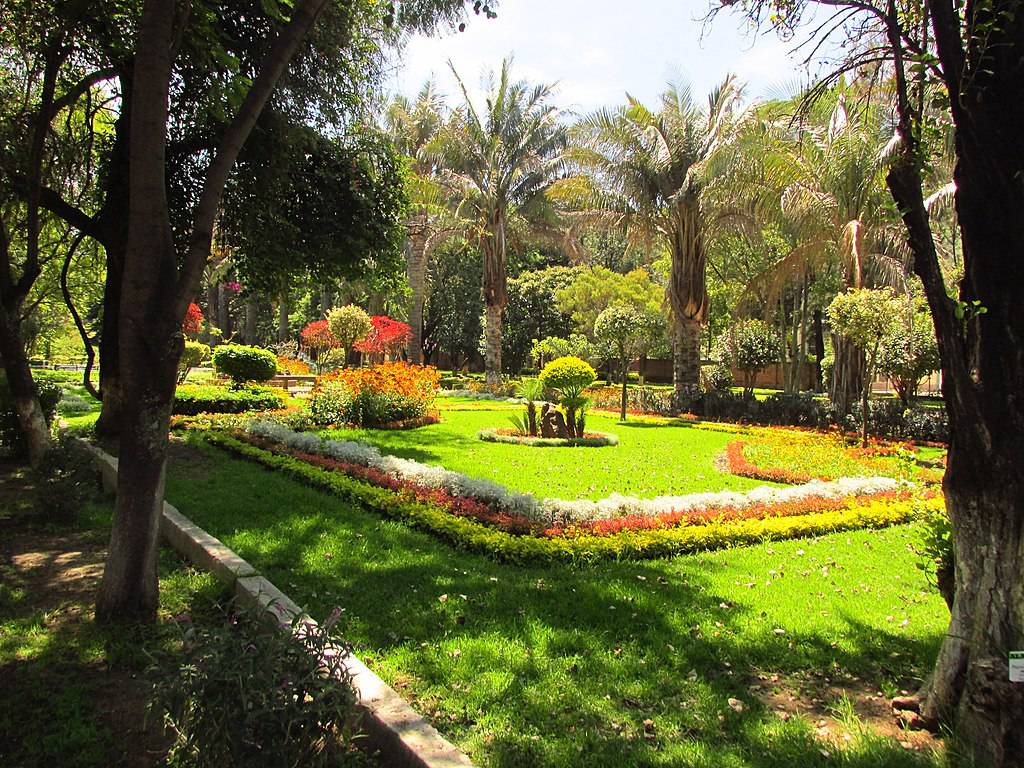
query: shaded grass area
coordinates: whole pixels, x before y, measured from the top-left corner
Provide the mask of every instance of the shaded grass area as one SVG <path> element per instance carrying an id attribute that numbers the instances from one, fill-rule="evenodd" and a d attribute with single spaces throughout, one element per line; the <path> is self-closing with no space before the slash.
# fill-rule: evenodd
<path id="1" fill-rule="evenodd" d="M 615 434 L 620 444 L 598 448 L 578 447 L 543 448 L 484 442 L 476 437 L 480 429 L 509 426 L 508 415 L 523 407 L 512 408 L 453 410 L 441 410 L 442 422 L 409 430 L 333 430 L 322 433 L 329 438 L 369 442 L 387 453 L 497 482 L 517 491 L 567 499 L 600 499 L 615 493 L 646 498 L 663 495 L 726 490 L 746 490 L 766 483 L 723 473 L 715 468 L 715 459 L 735 437 L 729 434 L 693 429 L 679 421 L 676 426 L 636 419 L 624 423 L 597 413 L 587 416 L 587 430 Z"/>
<path id="2" fill-rule="evenodd" d="M 172 664 L 180 651 L 181 635 L 171 618 L 185 611 L 213 616 L 224 589 L 209 575 L 190 568 L 165 550 L 160 555 L 161 603 L 159 622 L 150 626 L 104 626 L 94 623 L 92 609 L 112 515 L 109 501 L 89 500 L 75 519 L 57 521 L 32 501 L 39 492 L 35 478 L 23 469 L 7 463 L 0 467 L 0 506 L 7 512 L 0 521 L 0 675 L 3 693 L 0 697 L 0 765 L 25 767 L 54 765 L 87 768 L 124 764 L 139 766 L 159 764 L 168 745 L 158 725 L 144 722 L 149 687 L 145 679 L 155 664 Z"/>
<path id="3" fill-rule="evenodd" d="M 947 618 L 941 599 L 928 587 L 909 548 L 916 535 L 911 527 L 866 531 L 641 563 L 606 563 L 579 569 L 555 567 L 513 568 L 455 550 L 428 537 L 206 446 L 177 457 L 169 472 L 168 496 L 186 515 L 223 540 L 319 618 L 338 605 L 345 609 L 347 634 L 362 657 L 480 764 L 488 766 L 827 766 L 898 766 L 939 764 L 936 756 L 911 752 L 856 726 L 856 715 L 844 717 L 851 739 L 822 740 L 809 714 L 782 721 L 773 713 L 773 685 L 813 712 L 813 679 L 847 680 L 884 695 L 913 686 L 934 659 Z"/>

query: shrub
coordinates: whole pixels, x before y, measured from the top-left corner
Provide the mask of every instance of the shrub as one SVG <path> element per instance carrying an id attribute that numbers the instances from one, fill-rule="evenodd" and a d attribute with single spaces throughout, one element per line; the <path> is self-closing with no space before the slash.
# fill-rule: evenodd
<path id="1" fill-rule="evenodd" d="M 328 372 L 343 368 L 347 365 L 347 353 L 343 350 L 339 348 L 333 348 L 322 352 L 317 362 L 318 373 Z"/>
<path id="2" fill-rule="evenodd" d="M 6 376 L 0 374 L 0 445 L 7 447 L 12 455 L 16 457 L 23 457 L 27 449 L 20 427 L 17 414 Z M 48 381 L 38 381 L 35 385 L 46 422 L 50 425 L 56 413 L 57 406 L 62 396 L 62 390 L 58 384 Z"/>
<path id="3" fill-rule="evenodd" d="M 162 711 L 175 739 L 169 755 L 173 763 L 179 761 L 200 767 L 243 766 L 275 767 L 344 765 L 358 719 L 358 697 L 345 664 L 349 649 L 336 634 L 335 625 L 340 611 L 336 610 L 322 626 L 299 619 L 290 631 L 268 631 L 259 612 L 249 611 L 230 616 L 209 626 L 185 624 L 185 661 L 175 673 L 158 679 L 154 687 L 154 707 Z"/>
<path id="4" fill-rule="evenodd" d="M 210 356 L 211 350 L 208 345 L 193 341 L 186 341 L 182 355 L 179 361 L 178 372 L 178 384 L 183 383 L 186 379 L 189 372 L 192 368 L 199 365 Z"/>
<path id="5" fill-rule="evenodd" d="M 423 417 L 437 394 L 439 375 L 434 367 L 410 365 L 402 362 L 390 362 L 368 368 L 344 369 L 319 377 L 312 391 L 309 406 L 311 419 L 318 424 L 341 424 L 346 423 L 369 426 Z"/>
<path id="6" fill-rule="evenodd" d="M 177 387 L 172 414 L 192 416 L 202 413 L 239 413 L 251 411 L 276 410 L 284 407 L 284 399 L 276 390 L 262 387 L 253 387 L 230 388 L 214 385 L 186 385 Z"/>
<path id="7" fill-rule="evenodd" d="M 386 316 L 372 316 L 371 321 L 371 329 L 363 338 L 355 343 L 354 348 L 359 352 L 392 356 L 397 354 L 407 347 L 411 339 L 412 335 L 410 326 L 403 322 L 394 320 Z"/>
<path id="8" fill-rule="evenodd" d="M 757 373 L 765 367 L 779 360 L 780 352 L 780 344 L 776 330 L 758 318 L 737 322 L 723 335 L 720 345 L 727 359 L 735 368 L 743 373 L 744 379 L 743 383 L 744 393 L 748 396 L 752 395 L 754 379 Z"/>
<path id="9" fill-rule="evenodd" d="M 329 330 L 338 341 L 338 347 L 345 353 L 344 362 L 357 343 L 370 333 L 373 327 L 370 316 L 361 308 L 352 304 L 332 309 L 328 315 L 327 321 Z"/>
<path id="10" fill-rule="evenodd" d="M 309 365 L 303 361 L 293 357 L 283 356 L 279 354 L 277 357 L 277 372 L 292 375 L 306 375 L 310 374 L 311 370 Z"/>
<path id="11" fill-rule="evenodd" d="M 724 361 L 702 366 L 701 371 L 701 380 L 705 391 L 716 391 L 720 392 L 727 391 L 733 386 L 734 378 L 730 367 Z"/>
<path id="12" fill-rule="evenodd" d="M 232 380 L 234 386 L 240 386 L 247 382 L 262 382 L 270 379 L 277 373 L 277 361 L 275 355 L 270 351 L 255 347 L 229 344 L 217 347 L 213 354 L 213 364 L 215 369 L 219 374 L 229 376 Z"/>
<path id="13" fill-rule="evenodd" d="M 588 363 L 578 357 L 562 357 L 547 364 L 541 372 L 539 378 L 546 388 L 555 390 L 559 395 L 559 401 L 565 410 L 566 424 L 570 438 L 583 433 L 586 406 L 589 401 L 582 392 L 596 380 L 596 373 Z"/>

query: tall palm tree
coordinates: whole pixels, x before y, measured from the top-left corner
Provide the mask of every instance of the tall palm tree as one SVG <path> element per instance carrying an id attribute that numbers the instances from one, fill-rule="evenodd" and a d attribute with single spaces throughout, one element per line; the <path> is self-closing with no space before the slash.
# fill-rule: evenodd
<path id="1" fill-rule="evenodd" d="M 718 212 L 711 216 L 704 206 L 705 192 L 714 177 L 724 150 L 731 145 L 747 113 L 739 107 L 741 88 L 731 75 L 711 93 L 705 105 L 697 104 L 686 86 L 672 84 L 662 96 L 660 108 L 654 112 L 629 95 L 627 105 L 598 111 L 584 118 L 574 129 L 574 146 L 568 156 L 583 174 L 559 183 L 553 195 L 594 216 L 596 221 L 623 227 L 632 240 L 659 240 L 671 255 L 671 275 L 666 291 L 672 317 L 673 377 L 677 402 L 699 386 L 700 361 L 699 352 L 701 326 L 707 320 L 709 301 L 705 284 L 706 256 L 705 241 Z"/>
<path id="2" fill-rule="evenodd" d="M 408 314 L 411 333 L 409 352 L 411 362 L 422 364 L 423 310 L 425 300 L 427 267 L 434 229 L 431 225 L 432 213 L 438 196 L 434 182 L 438 170 L 439 150 L 438 141 L 444 126 L 445 104 L 432 79 L 423 84 L 414 102 L 401 94 L 393 100 L 384 117 L 385 127 L 395 144 L 397 150 L 410 159 L 411 181 L 411 209 L 406 221 L 407 235 L 405 249 L 408 281 L 411 293 Z"/>
<path id="3" fill-rule="evenodd" d="M 885 184 L 885 133 L 881 123 L 869 107 L 851 117 L 842 91 L 832 103 L 819 105 L 818 113 L 810 113 L 808 121 L 796 125 L 788 118 L 781 119 L 766 140 L 765 155 L 778 203 L 775 207 L 776 225 L 792 234 L 795 247 L 757 279 L 766 296 L 778 298 L 787 283 L 806 281 L 809 275 L 827 269 L 838 269 L 842 287 L 905 286 L 906 268 L 898 217 Z M 862 392 L 863 351 L 843 337 L 833 336 L 834 361 L 829 395 L 839 411 L 846 413 Z"/>
<path id="4" fill-rule="evenodd" d="M 485 366 L 487 383 L 495 384 L 501 381 L 502 313 L 507 303 L 506 272 L 507 228 L 512 218 L 527 217 L 545 207 L 545 192 L 562 167 L 564 151 L 567 145 L 567 131 L 559 122 L 559 111 L 550 101 L 554 86 L 510 80 L 511 59 L 504 59 L 497 79 L 491 76 L 482 110 L 475 105 L 458 73 L 451 67 L 465 101 L 455 113 L 446 137 L 446 164 L 461 198 L 460 212 L 472 222 L 473 236 L 478 241 L 483 257 L 483 295 L 485 306 Z"/>

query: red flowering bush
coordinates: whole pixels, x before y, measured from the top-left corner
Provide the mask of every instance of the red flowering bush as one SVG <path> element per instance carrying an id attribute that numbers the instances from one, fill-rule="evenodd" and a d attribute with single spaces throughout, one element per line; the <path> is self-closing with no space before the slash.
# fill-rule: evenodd
<path id="1" fill-rule="evenodd" d="M 189 337 L 195 337 L 202 329 L 204 318 L 200 308 L 196 303 L 191 303 L 186 312 L 182 327 L 182 332 Z"/>
<path id="2" fill-rule="evenodd" d="M 412 365 L 402 362 L 389 362 L 366 368 L 342 369 L 320 376 L 311 393 L 309 411 L 314 422 L 320 424 L 338 424 L 377 425 L 417 418 L 425 416 L 437 393 L 440 375 L 434 367 Z"/>
<path id="3" fill-rule="evenodd" d="M 408 346 L 411 336 L 411 329 L 409 325 L 403 322 L 394 320 L 386 316 L 371 316 L 372 327 L 367 335 L 355 343 L 354 348 L 361 352 L 391 356 L 396 355 Z"/>
<path id="4" fill-rule="evenodd" d="M 304 346 L 317 353 L 330 349 L 339 347 L 339 341 L 331 331 L 326 320 L 319 320 L 307 324 L 299 334 Z"/>

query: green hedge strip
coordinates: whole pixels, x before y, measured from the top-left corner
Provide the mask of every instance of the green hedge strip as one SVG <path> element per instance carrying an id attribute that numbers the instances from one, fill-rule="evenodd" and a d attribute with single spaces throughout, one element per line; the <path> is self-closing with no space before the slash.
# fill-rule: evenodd
<path id="1" fill-rule="evenodd" d="M 846 510 L 802 516 L 768 518 L 650 530 L 624 532 L 609 536 L 545 537 L 515 535 L 486 526 L 474 520 L 454 516 L 438 506 L 413 501 L 399 493 L 369 485 L 340 473 L 321 469 L 289 456 L 275 454 L 219 432 L 210 431 L 200 438 L 238 456 L 270 468 L 350 502 L 431 533 L 461 549 L 488 555 L 500 561 L 513 564 L 554 563 L 585 563 L 601 559 L 632 560 L 656 558 L 780 539 L 805 537 L 865 528 L 880 528 L 911 521 L 919 515 L 914 501 L 874 503 Z"/>

